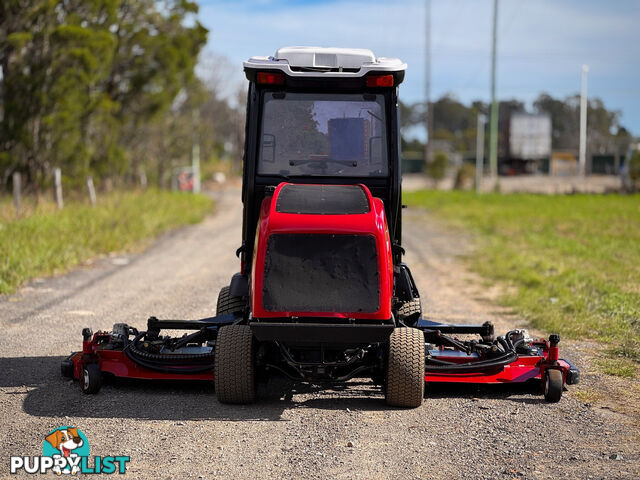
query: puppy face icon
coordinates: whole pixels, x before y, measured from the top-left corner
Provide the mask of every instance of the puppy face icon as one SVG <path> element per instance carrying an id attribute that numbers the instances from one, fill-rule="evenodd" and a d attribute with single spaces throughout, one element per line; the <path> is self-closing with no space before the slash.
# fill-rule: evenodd
<path id="1" fill-rule="evenodd" d="M 54 431 L 45 437 L 45 439 L 54 449 L 58 450 L 65 457 L 69 457 L 72 451 L 83 446 L 84 442 L 80 436 L 77 428 L 68 427 L 68 428 Z"/>

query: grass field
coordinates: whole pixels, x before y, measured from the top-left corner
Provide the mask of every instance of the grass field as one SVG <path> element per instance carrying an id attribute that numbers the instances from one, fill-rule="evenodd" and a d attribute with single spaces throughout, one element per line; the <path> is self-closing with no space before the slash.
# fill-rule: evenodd
<path id="1" fill-rule="evenodd" d="M 71 202 L 58 212 L 52 204 L 42 204 L 22 219 L 11 219 L 14 215 L 7 200 L 0 210 L 0 293 L 11 293 L 21 284 L 34 277 L 63 272 L 94 256 L 105 253 L 141 248 L 152 238 L 174 227 L 199 222 L 212 208 L 212 202 L 208 197 L 157 190 L 149 190 L 144 193 L 138 192 L 115 193 L 100 197 L 98 206 L 93 208 L 82 202 Z"/>
<path id="2" fill-rule="evenodd" d="M 640 360 L 640 196 L 592 195 L 550 196 L 519 194 L 490 194 L 478 196 L 470 192 L 446 192 L 421 191 L 404 194 L 403 201 L 409 205 L 424 207 L 455 227 L 470 230 L 477 239 L 477 250 L 467 258 L 473 269 L 490 281 L 496 281 L 507 287 L 502 301 L 522 315 L 535 327 L 570 337 L 594 339 L 608 344 L 607 373 L 629 376 Z"/>

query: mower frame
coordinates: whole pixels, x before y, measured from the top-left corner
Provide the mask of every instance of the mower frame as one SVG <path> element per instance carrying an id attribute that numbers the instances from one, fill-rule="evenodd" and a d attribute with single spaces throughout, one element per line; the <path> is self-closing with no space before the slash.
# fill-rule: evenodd
<path id="1" fill-rule="evenodd" d="M 398 89 L 404 78 L 406 65 L 397 59 L 376 58 L 367 50 L 290 47 L 279 50 L 274 57 L 252 57 L 244 65 L 248 86 L 242 189 L 243 214 L 241 243 L 235 254 L 240 258 L 240 270 L 219 293 L 217 316 L 194 321 L 149 319 L 145 333 L 124 324 L 115 324 L 111 332 L 83 330 L 83 349 L 63 361 L 62 374 L 80 380 L 84 393 L 97 393 L 103 374 L 147 380 L 214 380 L 219 401 L 227 403 L 249 403 L 255 399 L 255 384 L 278 372 L 298 381 L 318 383 L 342 383 L 354 377 L 367 377 L 383 387 L 388 405 L 412 408 L 421 405 L 425 383 L 518 383 L 542 380 L 546 400 L 559 401 L 565 384 L 577 383 L 580 373 L 570 362 L 558 358 L 558 335 L 535 341 L 518 329 L 496 338 L 491 324 L 473 325 L 445 324 L 422 318 L 419 292 L 408 266 L 403 262 L 401 177 Z M 356 115 L 327 119 L 329 151 L 287 161 L 293 171 L 261 173 L 262 152 L 269 147 L 276 159 L 276 135 L 262 131 L 267 101 L 283 100 L 287 96 L 321 102 L 357 98 L 356 105 L 375 104 L 380 116 L 365 107 Z M 292 291 L 319 270 L 322 281 L 339 277 L 343 287 L 363 284 L 356 300 L 341 292 L 335 306 L 323 301 L 304 304 L 281 293 L 285 282 Z M 361 128 L 354 145 L 369 157 L 354 161 L 332 157 L 330 122 Z M 298 276 L 279 271 L 274 259 L 293 259 Z M 373 170 L 374 140 L 381 139 L 380 156 L 386 163 L 382 169 Z M 296 166 L 317 162 L 321 168 L 313 173 L 299 174 Z M 189 330 L 194 332 L 175 338 L 160 335 L 161 330 Z M 369 169 L 367 174 L 352 174 L 359 161 Z M 306 253 L 291 253 L 301 242 L 307 245 Z M 331 162 L 343 167 L 329 175 L 327 166 Z M 340 255 L 326 249 L 328 243 L 344 250 Z M 342 130 L 332 142 L 347 141 Z M 360 117 L 362 110 L 371 115 L 371 122 Z M 267 285 L 267 275 L 281 275 Z M 379 121 L 378 131 L 371 125 L 374 117 Z M 344 198 L 343 204 L 331 199 Z"/>

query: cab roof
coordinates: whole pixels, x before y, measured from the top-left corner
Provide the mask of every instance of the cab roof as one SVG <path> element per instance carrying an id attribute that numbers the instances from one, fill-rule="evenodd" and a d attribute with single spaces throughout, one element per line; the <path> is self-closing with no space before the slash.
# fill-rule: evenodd
<path id="1" fill-rule="evenodd" d="M 291 77 L 314 77 L 318 78 L 335 77 L 347 78 L 352 77 L 362 77 L 372 72 L 386 72 L 390 73 L 403 72 L 408 67 L 405 63 L 396 58 L 375 57 L 372 51 L 367 49 L 293 46 L 278 49 L 274 56 L 262 57 L 252 57 L 244 63 L 244 68 L 249 77 L 250 71 L 263 70 L 278 70 Z"/>

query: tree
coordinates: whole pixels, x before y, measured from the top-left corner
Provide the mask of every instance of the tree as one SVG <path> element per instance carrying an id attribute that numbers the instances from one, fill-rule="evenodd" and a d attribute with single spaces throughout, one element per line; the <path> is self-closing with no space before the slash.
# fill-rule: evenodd
<path id="1" fill-rule="evenodd" d="M 440 98 L 433 104 L 434 118 L 434 130 L 445 130 L 453 133 L 458 134 L 470 128 L 475 128 L 476 117 L 472 109 L 464 105 L 460 102 L 451 94 L 447 94 Z"/>
<path id="2" fill-rule="evenodd" d="M 468 106 L 460 102 L 452 94 L 446 94 L 433 103 L 434 115 L 434 126 L 433 139 L 446 141 L 455 150 L 461 152 L 475 152 L 477 113 L 488 114 L 488 105 L 480 101 L 475 101 Z M 599 98 L 591 98 L 588 103 L 588 115 L 587 134 L 589 151 L 603 153 L 621 153 L 627 150 L 632 139 L 631 135 L 619 122 L 621 112 L 608 110 Z M 555 98 L 543 92 L 533 103 L 535 113 L 548 113 L 552 120 L 552 148 L 560 150 L 577 150 L 579 139 L 579 96 L 575 95 L 560 99 Z M 403 135 L 402 144 L 404 149 L 421 150 L 423 144 L 415 140 L 409 142 L 405 137 L 408 130 L 423 123 L 424 119 L 424 102 L 408 105 L 400 103 L 401 126 Z M 524 103 L 516 99 L 499 102 L 499 137 L 500 157 L 505 158 L 510 154 L 506 150 L 508 145 L 509 121 L 513 113 L 526 112 Z"/>
<path id="3" fill-rule="evenodd" d="M 197 13 L 197 4 L 186 0 L 167 0 L 161 3 L 150 0 L 68 0 L 61 2 L 50 0 L 7 0 L 0 4 L 0 64 L 2 68 L 1 93 L 2 116 L 0 124 L 0 170 L 5 181 L 16 170 L 26 172 L 28 181 L 36 190 L 52 166 L 62 166 L 66 174 L 81 180 L 86 173 L 121 176 L 137 167 L 138 161 L 132 153 L 138 143 L 142 126 L 161 121 L 177 95 L 192 81 L 199 52 L 206 41 L 207 30 L 194 17 Z"/>
<path id="4" fill-rule="evenodd" d="M 177 95 L 193 81 L 195 67 L 200 50 L 206 41 L 207 30 L 196 20 L 190 28 L 185 25 L 185 20 L 197 13 L 199 7 L 193 2 L 176 0 L 165 2 L 161 12 L 156 1 L 151 0 L 123 1 L 119 2 L 116 14 L 117 21 L 112 28 L 115 38 L 114 57 L 109 74 L 104 83 L 103 88 L 110 102 L 118 106 L 113 111 L 115 122 L 120 128 L 117 133 L 118 145 L 127 157 L 123 166 L 113 168 L 112 157 L 119 158 L 119 151 L 105 150 L 96 160 L 102 164 L 104 175 L 118 175 L 130 165 L 130 170 L 137 170 L 141 164 L 140 157 L 129 155 L 125 152 L 136 151 L 140 141 L 140 131 L 150 123 L 157 122 L 163 124 L 171 123 L 171 115 L 168 111 Z M 169 118 L 161 118 L 165 114 L 169 114 Z"/>
<path id="5" fill-rule="evenodd" d="M 425 118 L 425 107 L 424 103 L 407 104 L 399 100 L 398 104 L 399 108 L 400 124 L 401 129 L 404 130 L 408 129 L 417 125 L 424 124 Z"/>
<path id="6" fill-rule="evenodd" d="M 448 166 L 448 157 L 446 153 L 442 151 L 436 151 L 433 160 L 427 164 L 427 171 L 429 175 L 434 181 L 435 187 L 437 188 L 439 182 L 444 178 L 446 174 L 446 170 Z"/>
<path id="7" fill-rule="evenodd" d="M 588 150 L 592 152 L 611 153 L 616 151 L 625 152 L 631 140 L 631 135 L 619 122 L 620 112 L 607 110 L 600 98 L 593 98 L 588 100 L 587 121 L 587 130 Z M 554 98 L 548 94 L 543 93 L 535 100 L 534 105 L 535 110 L 540 113 L 548 113 L 552 120 L 552 148 L 562 150 L 578 150 L 579 138 L 579 111 L 580 99 L 579 95 L 568 96 L 563 100 Z"/>
<path id="8" fill-rule="evenodd" d="M 476 119 L 477 111 L 475 106 L 467 107 L 460 102 L 451 94 L 447 94 L 432 103 L 434 118 L 434 130 L 432 134 L 434 140 L 446 140 L 455 150 L 467 151 L 475 148 Z M 401 126 L 403 137 L 403 147 L 418 151 L 424 148 L 423 144 L 416 141 L 408 142 L 405 137 L 408 130 L 424 123 L 425 115 L 425 103 L 406 104 L 399 102 Z"/>
<path id="9" fill-rule="evenodd" d="M 54 2 L 48 2 L 8 0 L 0 4 L 0 64 L 2 68 L 2 127 L 0 134 L 3 174 L 5 182 L 14 170 L 23 170 L 38 191 L 36 176 L 41 164 L 39 156 L 43 137 L 43 118 L 49 113 L 50 107 L 48 92 L 52 76 L 52 58 L 51 37 L 56 25 Z"/>

